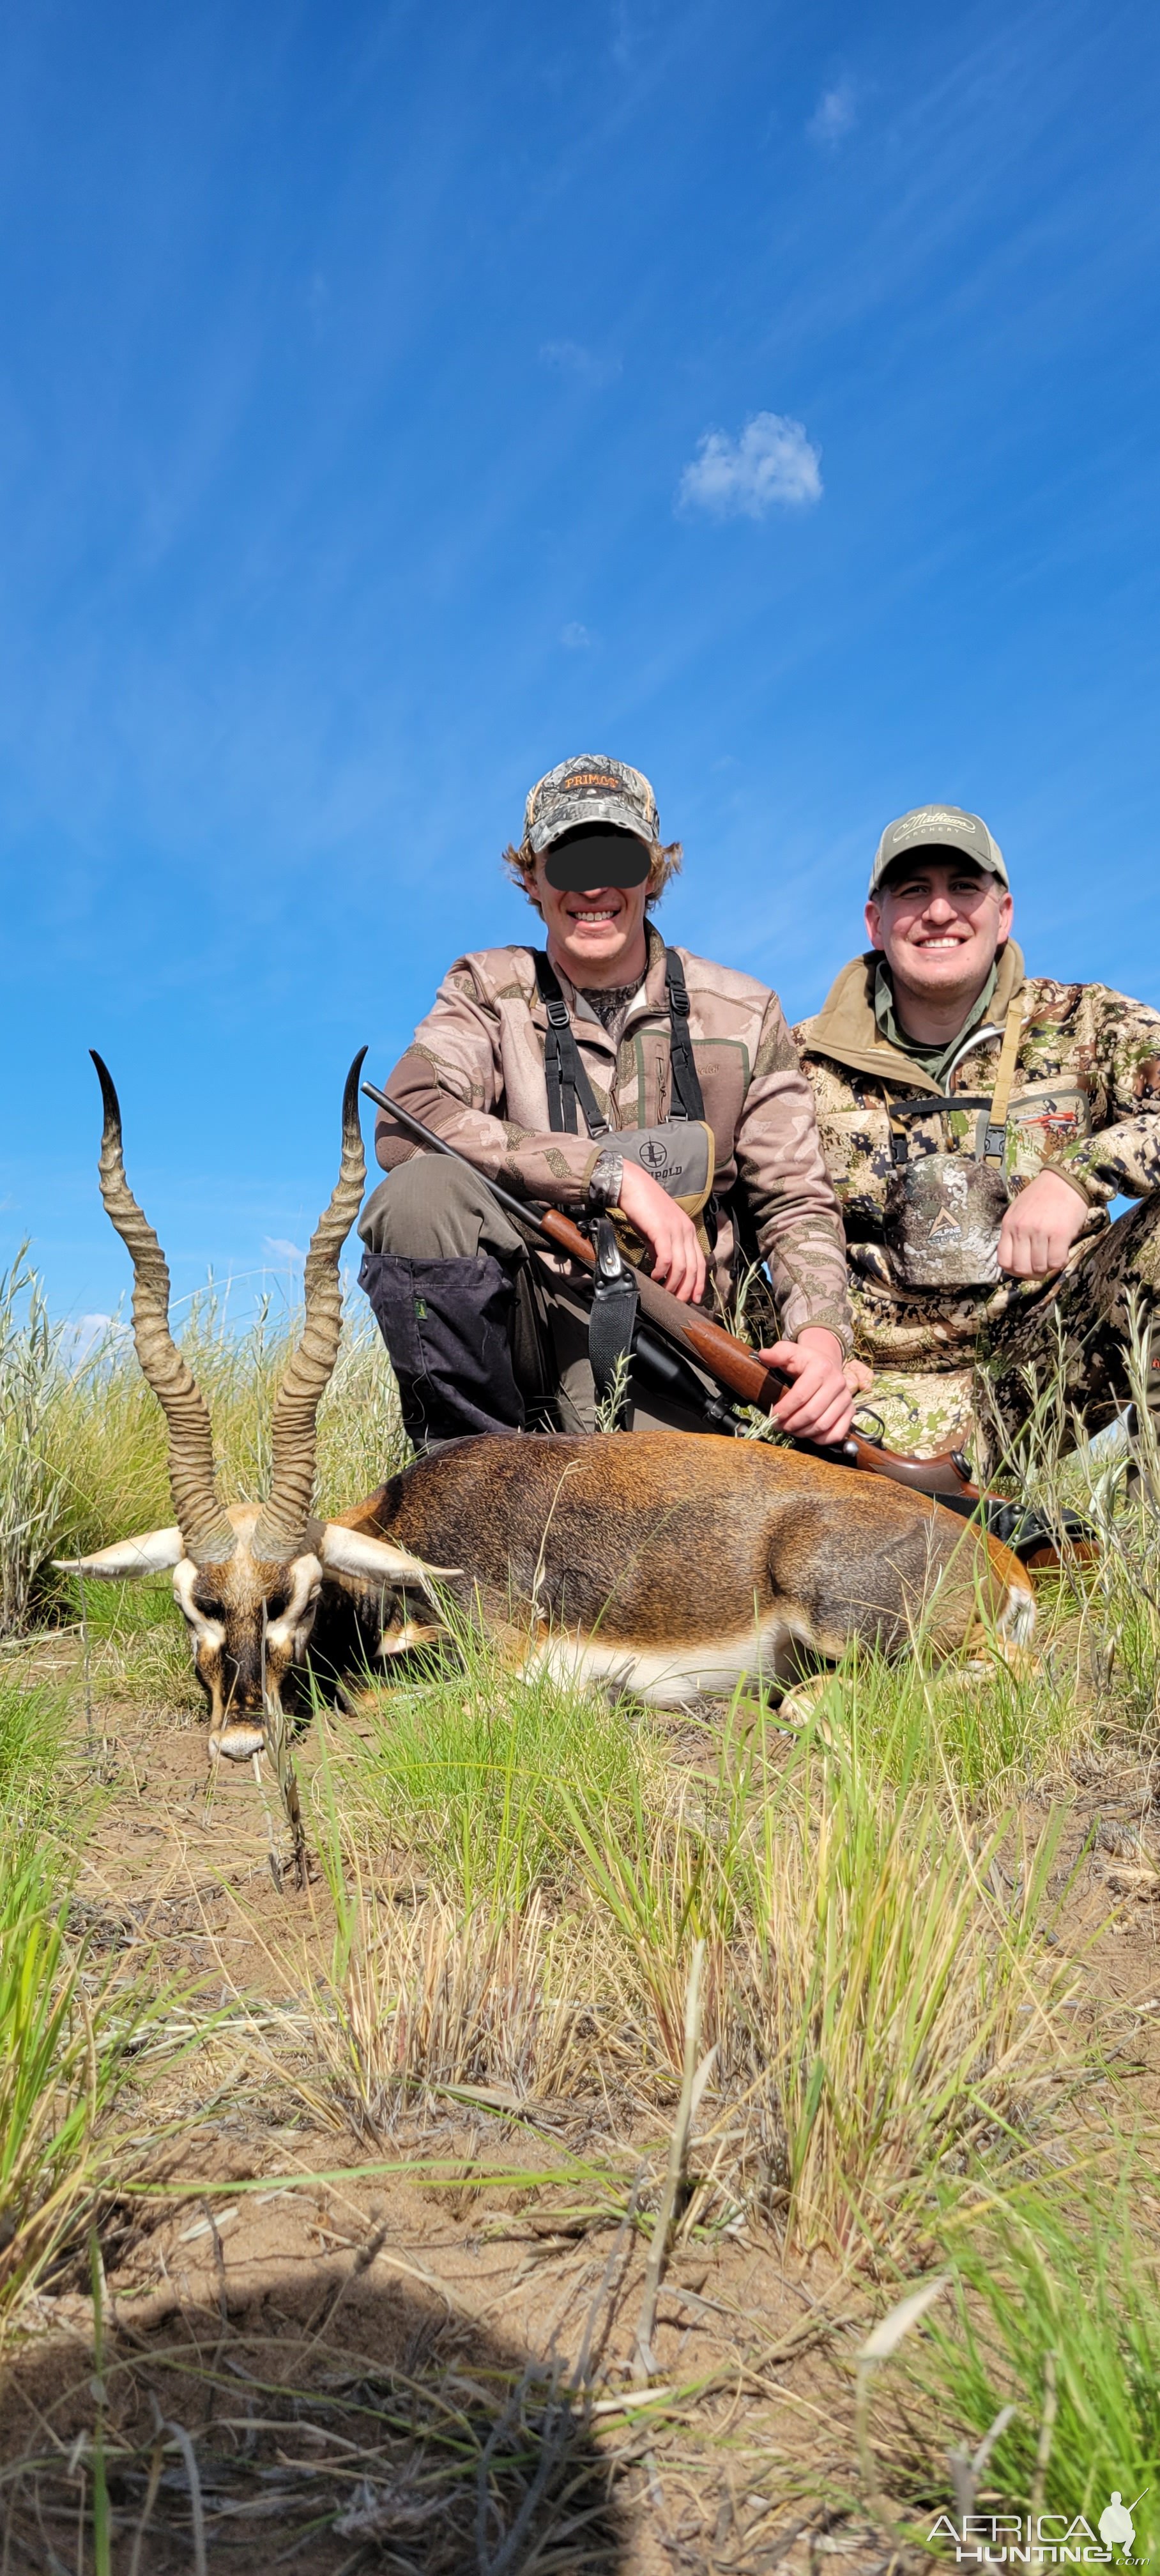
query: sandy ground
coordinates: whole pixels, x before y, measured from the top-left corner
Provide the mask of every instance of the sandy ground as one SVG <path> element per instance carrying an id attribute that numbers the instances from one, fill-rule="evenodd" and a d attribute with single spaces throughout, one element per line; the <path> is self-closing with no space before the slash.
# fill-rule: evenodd
<path id="1" fill-rule="evenodd" d="M 653 2347 L 660 2378 L 642 2402 L 633 2364 L 646 2246 L 619 2218 L 634 2162 L 663 2138 L 663 2121 L 611 2130 L 604 2102 L 519 2107 L 448 2097 L 377 2144 L 314 2122 L 261 2047 L 240 2069 L 236 2093 L 155 2160 L 152 2197 L 125 2197 L 101 2224 L 107 2293 L 99 2376 L 87 2270 L 58 2278 L 40 2298 L 0 2390 L 0 2459 L 6 2466 L 3 2569 L 80 2570 L 95 2564 L 78 2532 L 92 2495 L 94 2426 L 103 2421 L 116 2576 L 163 2576 L 201 2566 L 338 2570 L 506 2571 L 805 2570 L 837 2554 L 866 2576 L 899 2562 L 861 2515 L 817 2506 L 818 2480 L 856 2499 L 851 2358 L 867 2316 L 866 2293 L 823 2261 L 790 2266 L 760 2229 L 677 2250 L 666 2272 Z M 267 1945 L 323 1935 L 319 1894 L 273 1887 L 263 1809 L 251 1773 L 225 1769 L 207 1806 L 203 1729 L 195 1718 L 146 1719 L 105 1707 L 107 1790 L 80 1889 L 96 1945 L 130 1966 L 155 1944 L 175 1976 L 201 1977 L 207 2015 L 233 1985 L 285 2005 L 287 1976 Z M 1089 1843 L 1058 1937 L 1083 1963 L 1078 2021 L 1098 2017 L 1139 2114 L 1160 2102 L 1160 1917 L 1156 1822 L 1146 1778 L 1094 1770 L 1072 1785 L 1064 1866 Z M 196 2047 L 172 2096 L 150 2105 L 151 2121 L 217 2094 L 223 2065 L 216 2042 Z M 572 2393 L 585 2352 L 597 2409 Z M 440 2188 L 398 2168 L 437 2165 Z"/>

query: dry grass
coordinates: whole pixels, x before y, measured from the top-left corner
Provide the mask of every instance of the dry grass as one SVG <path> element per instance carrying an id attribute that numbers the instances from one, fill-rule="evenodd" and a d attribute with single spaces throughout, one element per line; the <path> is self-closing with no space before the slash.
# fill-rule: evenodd
<path id="1" fill-rule="evenodd" d="M 929 2234 L 932 2193 L 983 2155 L 1013 2163 L 1056 2117 L 1079 2070 L 1067 2017 L 1075 1971 L 1051 1938 L 1060 1908 L 1057 1817 L 1032 1835 L 1003 1813 L 983 1824 L 907 1770 L 895 1737 L 891 1763 L 825 1715 L 787 1739 L 767 1711 L 728 1731 L 719 1759 L 673 1773 L 652 1730 L 620 1721 L 611 1781 L 596 1707 L 577 1763 L 548 1736 L 555 1694 L 492 1669 L 477 1645 L 469 1685 L 433 1679 L 421 1696 L 432 1723 L 429 1767 L 424 1766 L 422 1713 L 406 1704 L 396 1744 L 388 1706 L 370 1742 L 319 1778 L 312 1831 L 327 1864 L 334 1928 L 323 1967 L 314 1940 L 277 1954 L 278 1983 L 298 1995 L 292 2066 L 266 2020 L 261 2042 L 312 2118 L 382 2140 L 403 2114 L 445 2087 L 473 2087 L 510 2106 L 603 2104 L 623 2126 L 670 2109 L 681 2073 L 686 1989 L 694 1943 L 705 1942 L 704 2038 L 715 2059 L 702 2104 L 695 2223 L 726 2226 L 744 2209 L 762 2216 L 799 2255 L 816 2244 L 874 2267 L 904 2261 Z M 478 1855 L 499 1814 L 506 1836 L 502 1862 L 485 1879 Z M 484 1759 L 477 1711 L 491 1711 Z M 463 1725 L 456 1773 L 454 1711 Z M 915 1729 L 910 1770 L 925 1750 Z"/>

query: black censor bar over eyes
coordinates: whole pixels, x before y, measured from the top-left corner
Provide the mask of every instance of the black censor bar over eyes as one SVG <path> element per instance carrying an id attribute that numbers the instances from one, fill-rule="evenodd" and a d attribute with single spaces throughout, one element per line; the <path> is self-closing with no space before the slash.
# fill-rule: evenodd
<path id="1" fill-rule="evenodd" d="M 652 858 L 648 846 L 634 834 L 608 829 L 579 831 L 550 846 L 543 861 L 546 881 L 558 891 L 588 892 L 606 888 L 626 889 L 642 883 L 648 875 Z"/>

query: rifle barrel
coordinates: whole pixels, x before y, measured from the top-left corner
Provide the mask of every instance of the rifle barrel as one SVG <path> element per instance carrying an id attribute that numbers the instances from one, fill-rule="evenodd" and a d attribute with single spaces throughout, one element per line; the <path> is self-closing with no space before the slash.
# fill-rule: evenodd
<path id="1" fill-rule="evenodd" d="M 364 1095 L 393 1118 L 397 1123 L 430 1149 L 461 1162 L 468 1162 L 461 1151 L 429 1127 L 414 1114 L 368 1081 L 360 1085 Z M 507 1212 L 523 1224 L 531 1227 L 548 1243 L 552 1239 L 543 1223 L 533 1210 L 486 1175 L 481 1174 L 490 1193 Z M 585 1252 L 591 1261 L 594 1257 L 585 1243 Z"/>

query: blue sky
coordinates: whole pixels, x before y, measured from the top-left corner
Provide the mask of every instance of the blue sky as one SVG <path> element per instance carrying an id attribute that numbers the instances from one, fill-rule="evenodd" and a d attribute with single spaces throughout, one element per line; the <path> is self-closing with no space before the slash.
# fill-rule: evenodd
<path id="1" fill-rule="evenodd" d="M 381 1079 L 458 949 L 523 935 L 527 912 L 497 866 L 532 778 L 572 750 L 609 750 L 647 769 L 687 866 L 661 917 L 671 935 L 762 975 L 799 1015 L 857 946 L 868 855 L 890 814 L 933 796 L 980 808 L 1009 854 L 1025 946 L 1040 969 L 1102 978 L 1160 1004 L 1156 882 L 1158 22 L 1143 4 L 788 6 L 645 0 L 380 7 L 353 0 L 82 6 L 35 2 L 0 25 L 0 835 L 4 874 L 2 1259 L 28 1234 L 58 1312 L 112 1307 L 128 1271 L 96 1196 L 97 1091 L 85 1048 L 98 1044 L 122 1087 L 129 1169 L 186 1292 L 213 1266 L 245 1295 L 304 1241 L 333 1174 L 340 1078 L 362 1040 Z"/>

